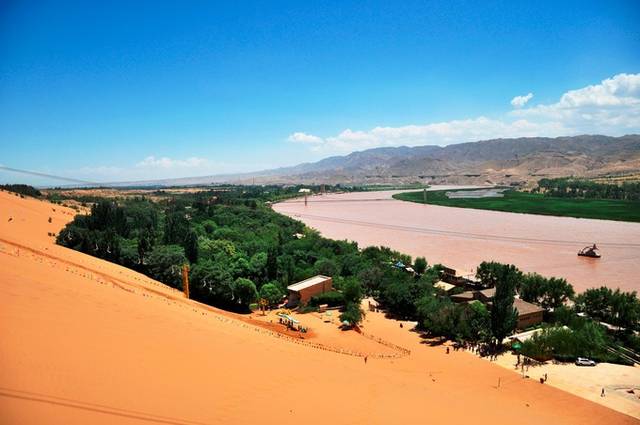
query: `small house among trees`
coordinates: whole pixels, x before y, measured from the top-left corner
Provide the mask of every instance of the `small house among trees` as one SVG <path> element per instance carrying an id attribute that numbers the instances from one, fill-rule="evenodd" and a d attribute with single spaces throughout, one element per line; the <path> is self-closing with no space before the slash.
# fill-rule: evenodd
<path id="1" fill-rule="evenodd" d="M 513 303 L 513 307 L 517 312 L 517 320 L 516 329 L 524 329 L 543 322 L 544 308 L 515 297 Z M 468 291 L 458 294 L 452 295 L 451 298 L 454 302 L 468 302 L 479 301 L 491 308 L 492 301 L 496 292 L 496 288 L 491 288 L 483 290 Z"/>
<path id="2" fill-rule="evenodd" d="M 288 286 L 287 288 L 288 292 L 288 306 L 295 306 L 301 304 L 307 304 L 313 296 L 327 292 L 332 291 L 332 278 L 322 275 L 316 275 L 316 276 Z"/>

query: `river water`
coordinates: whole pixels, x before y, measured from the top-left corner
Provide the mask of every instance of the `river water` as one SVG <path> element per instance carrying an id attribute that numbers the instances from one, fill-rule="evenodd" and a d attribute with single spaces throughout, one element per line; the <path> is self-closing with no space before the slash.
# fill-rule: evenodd
<path id="1" fill-rule="evenodd" d="M 514 264 L 524 271 L 536 272 L 546 276 L 565 277 L 579 292 L 588 288 L 602 285 L 625 290 L 640 290 L 640 223 L 634 223 L 510 213 L 428 205 L 394 200 L 391 196 L 398 191 L 334 194 L 309 197 L 307 206 L 302 199 L 291 200 L 274 205 L 274 210 L 301 221 L 330 238 L 357 241 L 360 247 L 384 245 L 413 256 L 424 256 L 430 264 L 441 263 L 458 270 L 462 274 L 472 274 L 479 263 L 487 259 Z M 577 250 L 594 243 L 598 244 L 602 255 L 600 259 L 577 257 Z M 433 186 L 430 190 L 457 188 L 461 186 Z"/>

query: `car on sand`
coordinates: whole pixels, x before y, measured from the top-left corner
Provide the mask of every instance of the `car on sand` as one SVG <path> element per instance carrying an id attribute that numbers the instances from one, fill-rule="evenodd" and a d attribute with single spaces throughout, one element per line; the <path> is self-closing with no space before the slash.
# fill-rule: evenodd
<path id="1" fill-rule="evenodd" d="M 596 366 L 596 362 L 587 358 L 578 357 L 575 362 L 576 365 L 579 366 Z"/>

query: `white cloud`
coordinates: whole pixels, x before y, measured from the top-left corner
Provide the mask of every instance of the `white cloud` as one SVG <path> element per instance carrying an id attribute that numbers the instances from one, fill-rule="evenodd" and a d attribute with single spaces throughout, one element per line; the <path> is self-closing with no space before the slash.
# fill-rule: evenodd
<path id="1" fill-rule="evenodd" d="M 523 107 L 534 95 L 531 92 L 524 96 L 517 96 L 513 98 L 510 102 L 512 106 L 519 108 Z"/>
<path id="2" fill-rule="evenodd" d="M 619 74 L 611 78 L 605 79 L 600 83 L 564 93 L 558 102 L 546 105 L 540 105 L 524 109 L 512 111 L 510 115 L 523 119 L 542 121 L 555 121 L 560 122 L 580 133 L 599 132 L 610 134 L 622 134 L 640 131 L 640 74 Z"/>
<path id="3" fill-rule="evenodd" d="M 472 119 L 457 120 L 420 125 L 412 125 L 397 127 L 376 127 L 368 131 L 355 131 L 348 128 L 336 136 L 325 138 L 321 144 L 311 147 L 315 151 L 346 152 L 384 146 L 392 146 L 443 145 L 501 137 L 516 137 L 553 135 L 565 131 L 559 123 L 532 123 L 525 120 L 514 120 L 509 122 L 481 117 Z"/>
<path id="4" fill-rule="evenodd" d="M 640 74 L 619 74 L 613 77 L 604 80 L 599 84 L 595 85 L 591 85 L 581 89 L 569 91 L 563 95 L 557 105 L 562 107 L 609 106 L 631 106 L 640 104 Z"/>
<path id="5" fill-rule="evenodd" d="M 556 103 L 524 107 L 529 100 L 533 97 L 533 93 L 513 98 L 512 105 L 520 107 L 498 118 L 479 117 L 416 125 L 410 125 L 395 127 L 376 127 L 366 131 L 347 129 L 336 135 L 323 138 L 318 136 L 300 132 L 289 135 L 289 141 L 312 143 L 310 149 L 315 152 L 328 153 L 344 153 L 381 146 L 392 146 L 443 145 L 496 138 L 525 137 L 543 136 L 550 137 L 584 134 L 595 134 L 620 135 L 640 132 L 640 74 L 619 74 L 597 84 L 564 93 Z"/>
<path id="6" fill-rule="evenodd" d="M 295 132 L 288 137 L 288 141 L 292 142 L 297 143 L 316 144 L 323 143 L 323 140 L 319 137 L 301 132 Z"/>

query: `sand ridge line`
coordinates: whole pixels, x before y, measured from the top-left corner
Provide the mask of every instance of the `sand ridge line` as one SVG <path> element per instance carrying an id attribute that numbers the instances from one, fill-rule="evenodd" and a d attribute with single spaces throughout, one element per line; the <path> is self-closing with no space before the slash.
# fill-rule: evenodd
<path id="1" fill-rule="evenodd" d="M 54 261 L 57 261 L 68 266 L 76 267 L 85 271 L 86 272 L 95 274 L 103 278 L 108 282 L 120 287 L 120 289 L 125 289 L 120 285 L 130 286 L 153 293 L 160 296 L 168 297 L 169 295 L 160 291 L 130 282 L 123 281 L 115 277 L 69 260 L 64 259 L 43 251 L 1 238 L 0 237 L 0 242 L 4 243 L 29 252 L 37 256 L 42 256 Z M 145 284 L 146 283 L 161 287 L 169 291 L 173 291 L 179 294 L 183 293 L 168 286 L 152 280 L 153 279 L 146 278 Z M 136 271 L 126 269 L 130 272 L 137 273 Z M 7 252 L 8 255 L 14 255 Z M 96 258 L 94 257 L 88 256 L 91 258 Z M 113 265 L 117 266 L 114 262 Z M 59 247 L 65 249 L 67 248 L 61 247 Z"/>
<path id="2" fill-rule="evenodd" d="M 122 280 L 71 261 L 63 259 L 42 251 L 0 238 L 0 242 L 14 247 L 19 251 L 15 254 L 6 251 L 0 244 L 0 252 L 19 258 L 20 249 L 28 252 L 35 257 L 44 257 L 55 262 L 59 262 L 68 266 L 76 267 L 87 272 L 90 276 L 82 276 L 102 284 L 110 282 L 113 286 L 131 293 L 138 293 L 128 287 L 133 287 L 141 292 L 146 291 L 168 300 L 181 303 L 192 308 L 194 307 L 213 313 L 213 317 L 220 321 L 256 331 L 277 338 L 316 349 L 358 357 L 368 357 L 382 359 L 402 358 L 409 355 L 411 351 L 380 338 L 360 333 L 363 336 L 394 350 L 396 354 L 357 352 L 345 349 L 290 336 L 285 333 L 272 330 L 266 323 L 238 316 L 233 313 L 227 312 L 194 300 L 187 299 L 182 296 L 174 296 L 154 289 Z M 183 295 L 181 292 L 165 285 L 167 289 L 174 290 L 178 294 Z M 149 279 L 150 283 L 160 286 L 161 284 Z M 94 279 L 93 274 L 105 280 Z M 57 264 L 48 264 L 53 268 Z M 66 272 L 75 273 L 67 269 Z"/>

